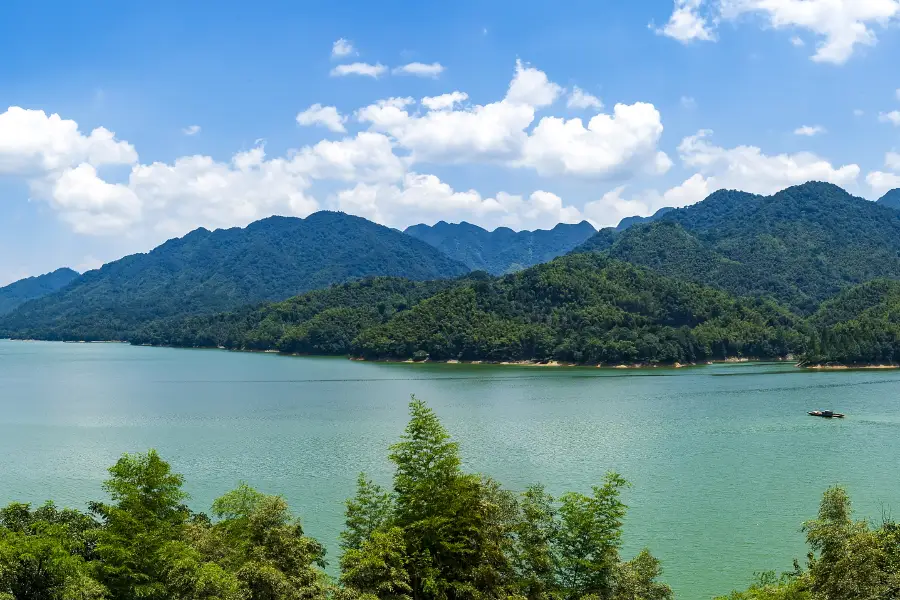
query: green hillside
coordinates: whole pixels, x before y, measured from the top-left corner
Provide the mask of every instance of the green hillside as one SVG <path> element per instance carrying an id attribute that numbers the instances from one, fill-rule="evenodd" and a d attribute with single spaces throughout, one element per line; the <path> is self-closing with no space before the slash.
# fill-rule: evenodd
<path id="1" fill-rule="evenodd" d="M 778 357 L 803 350 L 800 321 L 772 303 L 756 300 L 738 300 L 713 289 L 675 280 L 598 254 L 580 254 L 562 258 L 502 278 L 472 276 L 457 281 L 420 284 L 385 279 L 336 287 L 276 304 L 258 307 L 247 313 L 168 322 L 138 336 L 132 341 L 193 346 L 221 346 L 238 349 L 276 349 L 284 351 L 358 355 L 368 358 L 513 361 L 518 360 L 553 360 L 591 364 L 694 362 L 729 357 Z"/>
<path id="2" fill-rule="evenodd" d="M 319 212 L 305 219 L 273 217 L 252 223 L 249 227 L 210 231 L 200 228 L 179 239 L 173 239 L 150 252 L 126 257 L 84 275 L 63 291 L 26 303 L 0 320 L 0 336 L 71 340 L 122 340 L 146 323 L 161 318 L 197 314 L 212 314 L 263 301 L 275 301 L 340 282 L 376 275 L 404 277 L 415 281 L 463 275 L 468 269 L 425 243 L 391 229 L 343 213 Z"/>
<path id="3" fill-rule="evenodd" d="M 44 275 L 23 279 L 0 288 L 0 315 L 5 315 L 27 301 L 43 297 L 61 289 L 80 276 L 79 272 L 66 268 L 62 268 Z"/>

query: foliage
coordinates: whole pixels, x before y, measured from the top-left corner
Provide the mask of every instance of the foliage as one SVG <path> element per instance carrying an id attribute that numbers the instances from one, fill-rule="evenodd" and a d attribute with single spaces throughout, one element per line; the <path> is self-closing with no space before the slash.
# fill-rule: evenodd
<path id="1" fill-rule="evenodd" d="M 560 361 L 595 364 L 693 362 L 739 356 L 775 358 L 804 350 L 803 322 L 769 301 L 730 298 L 723 292 L 672 279 L 592 253 L 567 256 L 499 279 L 476 273 L 458 280 L 420 283 L 381 278 L 337 286 L 242 313 L 156 324 L 132 338 L 134 342 L 324 354 L 354 355 L 370 358 L 507 361 L 511 360 Z"/>
<path id="2" fill-rule="evenodd" d="M 261 301 L 277 301 L 331 284 L 377 275 L 423 280 L 462 275 L 469 270 L 428 245 L 402 233 L 350 215 L 321 211 L 304 219 L 271 217 L 242 228 L 211 231 L 200 228 L 181 238 L 171 240 L 148 253 L 129 256 L 89 272 L 61 291 L 26 303 L 0 320 L 0 335 L 57 340 L 123 340 L 145 323 L 170 317 L 218 313 Z"/>
<path id="3" fill-rule="evenodd" d="M 604 229 L 582 247 L 582 251 L 607 251 L 610 256 L 652 268 L 664 274 L 721 288 L 733 294 L 771 298 L 803 314 L 812 313 L 819 303 L 851 285 L 882 277 L 900 277 L 900 213 L 860 198 L 855 198 L 833 184 L 812 182 L 789 188 L 769 197 L 725 190 L 716 192 L 698 204 L 665 213 L 654 224 L 634 226 L 619 234 Z"/>
<path id="4" fill-rule="evenodd" d="M 43 297 L 59 290 L 70 284 L 74 280 L 80 276 L 76 271 L 66 268 L 62 268 L 50 273 L 20 280 L 0 288 L 0 315 L 5 315 L 27 301 Z"/>
<path id="5" fill-rule="evenodd" d="M 430 244 L 448 256 L 464 264 L 474 271 L 484 271 L 496 275 L 511 273 L 538 264 L 546 262 L 569 252 L 596 233 L 595 228 L 586 221 L 576 224 L 560 223 L 550 230 L 521 231 L 517 232 L 503 226 L 489 232 L 480 227 L 467 223 L 451 224 L 441 221 L 433 226 L 417 225 L 407 228 L 405 233 Z"/>
<path id="6" fill-rule="evenodd" d="M 802 357 L 806 364 L 837 364 L 850 365 L 895 364 L 900 362 L 900 282 L 885 280 L 876 280 L 848 289 L 822 305 L 810 319 L 811 339 L 808 352 Z"/>

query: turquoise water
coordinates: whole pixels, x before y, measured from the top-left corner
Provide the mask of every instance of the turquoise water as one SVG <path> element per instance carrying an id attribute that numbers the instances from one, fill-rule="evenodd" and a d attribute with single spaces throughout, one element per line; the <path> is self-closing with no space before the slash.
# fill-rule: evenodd
<path id="1" fill-rule="evenodd" d="M 800 524 L 815 514 L 822 491 L 836 482 L 848 486 L 860 515 L 877 518 L 893 507 L 900 514 L 900 402 L 900 371 L 804 372 L 787 365 L 747 364 L 635 371 L 589 369 L 360 363 L 340 359 L 294 358 L 271 355 L 135 347 L 113 344 L 55 344 L 0 341 L 0 502 L 53 500 L 76 508 L 99 496 L 106 469 L 123 452 L 157 448 L 186 478 L 193 508 L 206 511 L 213 499 L 243 480 L 266 492 L 283 494 L 303 519 L 308 532 L 330 545 L 332 563 L 344 499 L 352 493 L 356 474 L 363 469 L 385 484 L 391 481 L 386 449 L 403 431 L 409 394 L 426 398 L 461 444 L 467 468 L 490 474 L 515 490 L 542 481 L 552 492 L 587 491 L 608 469 L 618 470 L 634 484 L 627 493 L 626 554 L 647 546 L 664 561 L 665 577 L 681 599 L 707 598 L 747 584 L 755 570 L 789 570 L 792 559 L 806 556 Z M 805 416 L 814 407 L 848 412 L 843 422 Z"/>

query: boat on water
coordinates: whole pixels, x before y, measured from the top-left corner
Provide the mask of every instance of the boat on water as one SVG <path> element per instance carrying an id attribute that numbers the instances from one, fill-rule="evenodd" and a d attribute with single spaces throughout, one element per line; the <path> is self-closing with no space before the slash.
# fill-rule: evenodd
<path id="1" fill-rule="evenodd" d="M 836 413 L 827 409 L 826 411 L 811 411 L 807 413 L 811 416 L 826 418 L 843 418 L 846 416 L 841 413 Z"/>

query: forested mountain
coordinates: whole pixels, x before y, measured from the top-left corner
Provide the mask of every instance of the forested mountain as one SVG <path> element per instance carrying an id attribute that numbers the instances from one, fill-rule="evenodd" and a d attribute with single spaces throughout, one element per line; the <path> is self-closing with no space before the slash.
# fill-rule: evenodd
<path id="1" fill-rule="evenodd" d="M 670 207 L 663 207 L 658 210 L 652 215 L 647 217 L 635 216 L 623 218 L 619 223 L 615 229 L 617 231 L 622 231 L 634 225 L 649 223 L 659 220 L 661 217 L 675 209 Z"/>
<path id="2" fill-rule="evenodd" d="M 809 320 L 813 337 L 808 354 L 804 358 L 805 362 L 815 364 L 837 363 L 847 365 L 888 364 L 900 364 L 900 281 L 879 279 L 846 290 L 834 298 L 825 302 Z"/>
<path id="3" fill-rule="evenodd" d="M 723 292 L 676 280 L 592 252 L 565 257 L 501 278 L 475 275 L 452 282 L 421 284 L 383 279 L 340 286 L 243 313 L 157 323 L 134 338 L 135 342 L 198 346 L 221 346 L 238 349 L 276 349 L 284 351 L 363 356 L 369 358 L 512 361 L 517 360 L 554 360 L 592 364 L 695 362 L 710 359 L 742 356 L 775 358 L 805 349 L 800 320 L 768 301 L 735 299 Z"/>
<path id="4" fill-rule="evenodd" d="M 900 187 L 889 191 L 875 203 L 894 209 L 900 210 Z"/>
<path id="5" fill-rule="evenodd" d="M 27 301 L 39 298 L 55 292 L 69 284 L 80 275 L 77 271 L 67 268 L 62 268 L 44 275 L 23 279 L 0 288 L 0 315 L 5 315 Z"/>
<path id="6" fill-rule="evenodd" d="M 546 262 L 569 252 L 596 233 L 595 228 L 586 221 L 576 224 L 559 224 L 550 230 L 521 231 L 517 232 L 505 227 L 489 231 L 468 223 L 450 224 L 442 221 L 432 226 L 420 224 L 407 228 L 405 232 L 433 246 L 473 270 L 483 270 L 495 275 L 508 274 L 538 264 Z"/>
<path id="7" fill-rule="evenodd" d="M 801 313 L 811 313 L 823 301 L 851 285 L 881 277 L 900 278 L 900 212 L 851 195 L 833 184 L 815 182 L 789 188 L 769 197 L 731 191 L 718 191 L 698 204 L 666 213 L 654 224 L 633 226 L 619 233 L 604 229 L 577 251 L 606 251 L 613 257 L 653 268 L 661 273 L 719 287 L 735 294 L 771 297 Z"/>
<path id="8" fill-rule="evenodd" d="M 211 231 L 200 228 L 179 239 L 173 239 L 150 252 L 126 257 L 86 274 L 61 291 L 27 303 L 0 319 L 0 335 L 47 339 L 108 340 L 123 339 L 141 324 L 160 318 L 194 314 L 210 314 L 261 301 L 279 300 L 335 283 L 374 275 L 397 276 L 418 280 L 459 276 L 469 269 L 417 239 L 358 217 L 332 212 L 318 212 L 305 219 L 273 217 L 252 223 L 248 227 Z"/>

